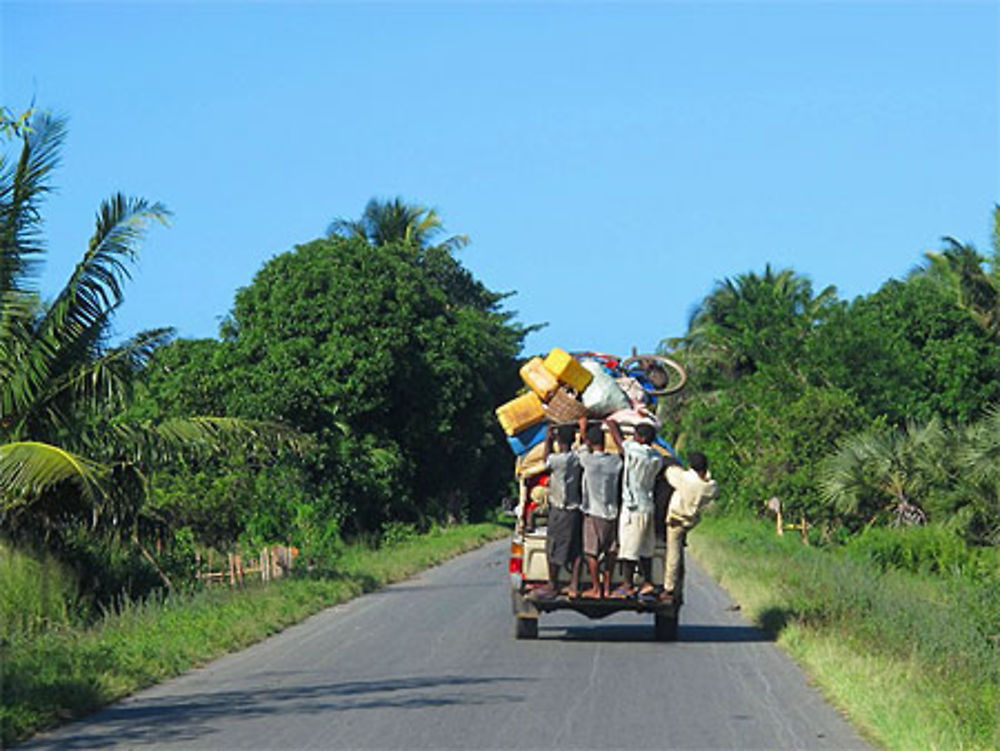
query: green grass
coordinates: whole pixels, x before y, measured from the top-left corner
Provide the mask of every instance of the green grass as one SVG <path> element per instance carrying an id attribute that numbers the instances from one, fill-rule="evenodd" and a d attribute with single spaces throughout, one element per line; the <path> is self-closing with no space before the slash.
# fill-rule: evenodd
<path id="1" fill-rule="evenodd" d="M 77 598 L 77 582 L 75 576 L 50 556 L 34 556 L 15 549 L 7 543 L 0 541 L 0 644 L 16 638 L 29 637 L 54 628 L 69 626 L 77 620 L 80 608 Z"/>
<path id="2" fill-rule="evenodd" d="M 10 743 L 71 718 L 84 715 L 137 690 L 177 675 L 219 656 L 254 643 L 318 611 L 403 578 L 509 532 L 495 523 L 439 528 L 427 534 L 376 551 L 358 546 L 346 548 L 336 578 L 290 578 L 236 590 L 220 588 L 187 595 L 127 604 L 89 629 L 60 628 L 20 633 L 0 644 L 0 745 Z"/>
<path id="3" fill-rule="evenodd" d="M 830 550 L 804 547 L 794 534 L 779 539 L 771 528 L 754 520 L 710 519 L 690 536 L 693 555 L 729 590 L 745 611 L 803 665 L 816 684 L 870 739 L 888 749 L 1000 749 L 1000 578 L 974 582 L 958 576 L 936 576 L 889 569 Z"/>

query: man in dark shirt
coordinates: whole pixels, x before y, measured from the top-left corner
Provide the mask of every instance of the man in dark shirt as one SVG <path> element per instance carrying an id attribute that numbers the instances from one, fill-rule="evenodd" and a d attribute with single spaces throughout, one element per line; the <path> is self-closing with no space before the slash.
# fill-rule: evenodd
<path id="1" fill-rule="evenodd" d="M 562 425 L 554 431 L 550 425 L 547 433 L 544 457 L 550 475 L 549 486 L 549 510 L 546 539 L 546 551 L 549 575 L 549 582 L 547 586 L 535 591 L 535 597 L 548 598 L 556 597 L 559 593 L 559 580 L 560 570 L 565 567 L 571 568 L 571 578 L 567 594 L 572 598 L 578 597 L 582 542 L 581 485 L 582 473 L 579 454 L 572 449 L 576 430 L 570 425 Z M 553 432 L 555 436 L 558 453 L 551 453 Z"/>

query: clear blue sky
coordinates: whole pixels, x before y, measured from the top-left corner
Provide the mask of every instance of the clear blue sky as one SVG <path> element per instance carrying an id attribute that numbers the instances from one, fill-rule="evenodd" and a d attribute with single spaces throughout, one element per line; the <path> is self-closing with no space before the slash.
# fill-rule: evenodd
<path id="1" fill-rule="evenodd" d="M 584 347 L 622 353 L 684 332 L 689 311 L 720 279 L 773 264 L 808 274 L 817 289 L 833 283 L 845 299 L 876 290 L 887 278 L 904 276 L 945 233 L 988 249 L 991 206 L 1000 198 L 1000 13 L 996 2 L 864 2 L 376 3 L 0 2 L 1 103 L 22 111 L 32 100 L 71 118 L 59 188 L 45 208 L 50 253 L 42 288 L 51 295 L 82 253 L 100 200 L 117 190 L 165 202 L 175 215 L 171 229 L 153 229 L 117 320 L 120 335 L 169 324 L 185 337 L 214 336 L 239 287 L 246 285 L 267 258 L 321 235 L 333 217 L 358 217 L 370 196 L 396 197 L 438 208 L 449 231 L 472 236 L 460 258 L 492 289 L 517 291 L 510 304 L 523 322 L 550 324 L 528 340 L 528 351 Z"/>

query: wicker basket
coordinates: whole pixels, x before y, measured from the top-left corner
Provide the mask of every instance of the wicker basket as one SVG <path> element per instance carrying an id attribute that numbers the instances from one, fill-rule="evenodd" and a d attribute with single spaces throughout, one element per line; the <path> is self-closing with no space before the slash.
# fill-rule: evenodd
<path id="1" fill-rule="evenodd" d="M 553 423 L 568 423 L 575 422 L 588 414 L 583 404 L 563 389 L 559 389 L 553 396 L 546 406 L 546 418 Z"/>

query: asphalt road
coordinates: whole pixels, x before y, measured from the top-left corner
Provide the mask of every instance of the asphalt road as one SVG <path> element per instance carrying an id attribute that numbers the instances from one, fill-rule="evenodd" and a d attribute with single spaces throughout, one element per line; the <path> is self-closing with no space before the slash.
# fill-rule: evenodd
<path id="1" fill-rule="evenodd" d="M 833 708 L 826 704 L 794 664 L 736 613 L 728 596 L 696 568 L 690 571 L 678 643 L 653 642 L 651 616 L 621 614 L 596 622 L 567 611 L 542 616 L 538 641 L 517 641 L 513 638 L 506 569 L 506 543 L 497 543 L 461 557 L 409 581 L 328 610 L 264 642 L 144 692 L 24 746 L 33 749 L 511 749 L 842 749 L 869 748 Z"/>

